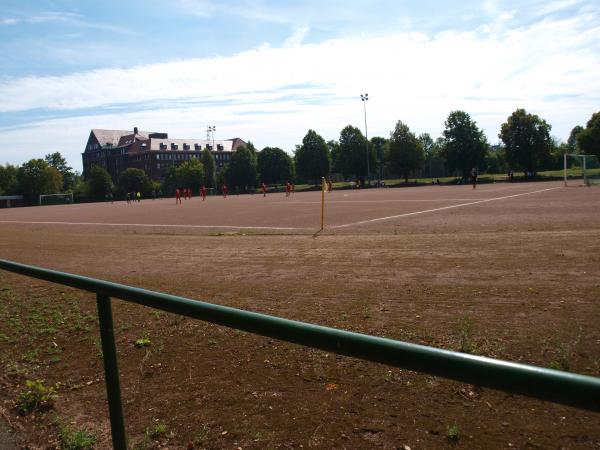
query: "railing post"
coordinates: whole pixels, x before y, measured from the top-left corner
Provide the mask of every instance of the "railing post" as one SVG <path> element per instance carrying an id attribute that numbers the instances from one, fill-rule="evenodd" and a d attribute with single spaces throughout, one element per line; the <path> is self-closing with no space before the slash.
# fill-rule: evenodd
<path id="1" fill-rule="evenodd" d="M 123 412 L 121 399 L 119 377 L 111 306 L 111 300 L 108 295 L 97 293 L 97 302 L 100 331 L 104 364 L 106 388 L 107 392 L 113 448 L 117 450 L 127 450 L 126 441 Z"/>

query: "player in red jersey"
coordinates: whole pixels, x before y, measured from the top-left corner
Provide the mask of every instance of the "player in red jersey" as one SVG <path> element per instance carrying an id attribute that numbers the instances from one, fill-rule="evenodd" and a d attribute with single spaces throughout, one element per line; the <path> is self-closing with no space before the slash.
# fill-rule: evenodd
<path id="1" fill-rule="evenodd" d="M 266 198 L 267 188 L 264 182 L 262 182 L 261 187 L 264 198 L 265 196 Z"/>
<path id="2" fill-rule="evenodd" d="M 286 197 L 289 197 L 291 192 L 291 185 L 289 181 L 287 182 L 286 183 Z"/>
<path id="3" fill-rule="evenodd" d="M 228 189 L 226 184 L 223 184 L 222 187 L 222 193 L 224 198 L 226 198 L 228 193 Z"/>
<path id="4" fill-rule="evenodd" d="M 205 200 L 207 191 L 205 185 L 202 185 L 200 193 L 203 201 Z"/>
<path id="5" fill-rule="evenodd" d="M 175 190 L 176 204 L 181 204 L 181 193 L 179 188 L 178 188 Z"/>

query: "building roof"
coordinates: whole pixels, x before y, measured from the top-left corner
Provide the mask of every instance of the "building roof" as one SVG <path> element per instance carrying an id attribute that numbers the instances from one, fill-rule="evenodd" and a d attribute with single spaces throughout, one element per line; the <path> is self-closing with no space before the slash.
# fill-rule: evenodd
<path id="1" fill-rule="evenodd" d="M 130 136 L 133 144 L 133 130 L 116 130 L 96 129 L 92 129 L 92 133 L 96 138 L 101 146 L 104 147 L 108 144 L 114 147 L 121 145 L 129 145 L 120 143 L 123 137 Z M 148 135 L 154 132 L 138 131 L 137 135 L 142 139 L 148 139 Z"/>
<path id="2" fill-rule="evenodd" d="M 174 144 L 178 146 L 177 150 L 172 151 L 182 151 L 184 144 L 188 144 L 190 146 L 190 150 L 194 150 L 196 144 L 202 145 L 202 149 L 205 149 L 207 145 L 213 145 L 213 140 L 199 139 L 160 139 L 150 138 L 149 150 L 156 151 L 169 151 L 172 149 L 171 144 Z M 212 151 L 216 151 L 220 144 L 223 148 L 221 151 L 226 151 L 230 152 L 234 150 L 233 145 L 235 140 L 231 139 L 229 140 L 214 140 L 215 147 Z M 166 144 L 166 149 L 161 149 L 160 144 Z"/>

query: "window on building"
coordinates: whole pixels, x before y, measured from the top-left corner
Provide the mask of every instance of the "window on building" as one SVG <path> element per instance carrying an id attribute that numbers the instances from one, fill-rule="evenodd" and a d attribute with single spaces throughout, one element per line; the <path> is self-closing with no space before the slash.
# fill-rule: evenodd
<path id="1" fill-rule="evenodd" d="M 200 151 L 202 148 L 201 144 L 196 143 L 195 145 L 194 143 L 194 147 L 196 151 Z"/>
<path id="2" fill-rule="evenodd" d="M 186 143 L 184 143 L 183 146 L 183 150 L 190 150 L 190 145 Z"/>
<path id="3" fill-rule="evenodd" d="M 162 150 L 166 150 L 167 148 L 167 147 L 166 143 L 160 143 L 160 149 Z"/>
<path id="4" fill-rule="evenodd" d="M 224 149 L 224 148 L 222 144 L 217 144 L 217 150 L 219 151 L 223 151 Z"/>
<path id="5" fill-rule="evenodd" d="M 171 143 L 171 150 L 176 150 L 178 149 L 178 145 L 174 143 Z"/>

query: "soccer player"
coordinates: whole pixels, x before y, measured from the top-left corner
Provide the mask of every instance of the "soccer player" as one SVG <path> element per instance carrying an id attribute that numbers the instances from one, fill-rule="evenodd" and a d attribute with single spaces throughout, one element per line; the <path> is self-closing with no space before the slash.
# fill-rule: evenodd
<path id="1" fill-rule="evenodd" d="M 222 193 L 224 198 L 227 198 L 228 190 L 227 186 L 228 185 L 224 184 L 222 186 Z"/>
<path id="2" fill-rule="evenodd" d="M 471 175 L 471 179 L 473 187 L 474 190 L 476 187 L 478 174 L 476 168 L 472 168 Z"/>
<path id="3" fill-rule="evenodd" d="M 289 181 L 287 182 L 286 183 L 286 197 L 289 197 L 291 192 L 291 185 Z"/>
<path id="4" fill-rule="evenodd" d="M 267 188 L 264 182 L 262 182 L 261 187 L 263 195 L 263 197 L 266 197 Z"/>
<path id="5" fill-rule="evenodd" d="M 205 185 L 202 185 L 200 193 L 202 198 L 202 201 L 205 201 L 207 191 Z"/>
<path id="6" fill-rule="evenodd" d="M 330 192 L 332 191 L 332 184 L 330 179 L 327 179 L 327 191 Z"/>
<path id="7" fill-rule="evenodd" d="M 176 188 L 175 193 L 176 200 L 176 204 L 181 204 L 181 192 L 179 188 Z"/>

